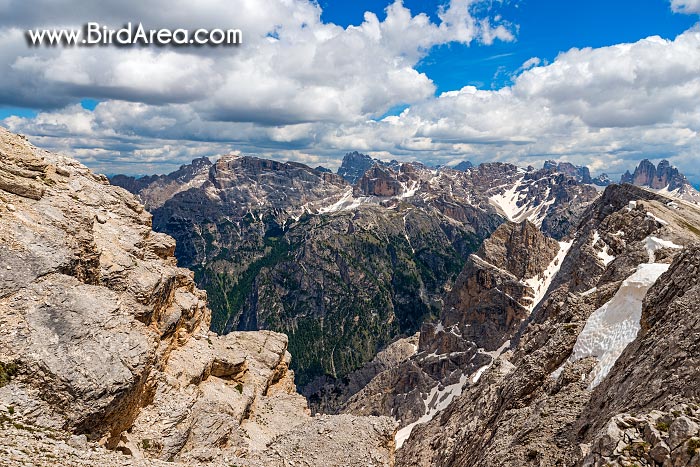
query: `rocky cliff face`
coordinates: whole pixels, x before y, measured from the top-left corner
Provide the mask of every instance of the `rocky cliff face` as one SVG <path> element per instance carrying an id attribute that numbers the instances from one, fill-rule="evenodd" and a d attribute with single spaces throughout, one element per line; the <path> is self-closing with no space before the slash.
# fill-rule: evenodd
<path id="1" fill-rule="evenodd" d="M 216 465 L 287 465 L 288 460 L 323 465 L 392 465 L 394 422 L 381 418 L 333 417 L 311 418 L 304 398 L 296 393 L 286 336 L 272 332 L 232 333 L 222 337 L 209 332 L 210 313 L 205 293 L 196 288 L 191 271 L 176 267 L 173 238 L 151 231 L 151 217 L 135 197 L 71 159 L 34 148 L 23 139 L 0 128 L 0 329 L 0 465 L 56 465 L 57 457 L 62 465 L 160 465 L 156 459 L 192 465 L 211 461 Z"/>
<path id="2" fill-rule="evenodd" d="M 626 183 L 661 191 L 683 200 L 691 202 L 695 204 L 700 204 L 700 193 L 696 190 L 692 186 L 685 176 L 679 172 L 677 168 L 672 166 L 668 161 L 663 160 L 656 166 L 650 161 L 645 159 L 638 165 L 633 174 L 628 171 L 622 176 L 620 183 Z"/>
<path id="3" fill-rule="evenodd" d="M 376 164 L 383 165 L 381 161 L 374 159 L 367 155 L 354 151 L 345 155 L 337 173 L 349 183 L 354 184 L 371 168 Z"/>
<path id="4" fill-rule="evenodd" d="M 550 277 L 545 278 L 548 269 L 559 253 L 561 247 L 558 242 L 543 235 L 532 223 L 526 221 L 520 224 L 505 223 L 491 235 L 476 254 L 471 257 L 446 300 L 446 305 L 441 321 L 444 328 L 449 328 L 468 340 L 489 351 L 494 351 L 514 335 L 546 290 L 542 290 Z"/>
<path id="5" fill-rule="evenodd" d="M 627 185 L 610 187 L 585 213 L 567 255 L 547 292 L 505 350 L 476 378 L 465 381 L 451 404 L 428 421 L 416 425 L 398 453 L 397 465 L 415 466 L 630 465 L 688 465 L 694 457 L 694 408 L 698 396 L 686 382 L 697 378 L 692 351 L 696 337 L 694 329 L 698 309 L 693 299 L 696 246 L 683 247 L 698 242 L 700 213 L 689 205 L 678 206 L 672 199 Z M 676 427 L 651 442 L 646 440 L 645 422 L 658 420 Z M 675 447 L 664 454 L 669 442 Z"/>
<path id="6" fill-rule="evenodd" d="M 357 192 L 367 196 L 386 197 L 395 197 L 401 195 L 404 191 L 403 189 L 408 182 L 416 182 L 415 178 L 412 179 L 409 172 L 402 170 L 397 173 L 389 168 L 382 167 L 378 165 L 374 165 L 373 167 L 367 170 L 364 174 L 357 182 Z M 406 163 L 405 168 L 412 167 Z"/>

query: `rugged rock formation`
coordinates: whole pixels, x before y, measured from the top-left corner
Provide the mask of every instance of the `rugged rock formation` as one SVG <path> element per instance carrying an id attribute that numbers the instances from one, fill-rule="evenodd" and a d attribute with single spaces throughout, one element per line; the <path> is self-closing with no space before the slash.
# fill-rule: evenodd
<path id="1" fill-rule="evenodd" d="M 559 253 L 560 245 L 552 239 L 546 237 L 530 222 L 526 221 L 518 225 L 510 223 L 504 224 L 485 242 L 477 253 L 471 257 L 446 300 L 445 310 L 440 320 L 444 328 L 455 328 L 462 337 L 489 351 L 496 350 L 517 332 L 522 322 L 529 316 L 529 312 L 546 290 L 540 290 L 548 285 L 547 279 L 544 275 Z M 543 277 L 541 286 L 538 277 Z M 529 285 L 528 279 L 535 279 Z"/>
<path id="2" fill-rule="evenodd" d="M 212 164 L 208 158 L 203 157 L 194 160 L 189 164 L 181 166 L 178 170 L 167 175 L 155 175 L 138 178 L 121 175 L 113 176 L 110 180 L 111 184 L 122 187 L 138 196 L 148 210 L 153 210 L 161 206 L 176 194 L 191 188 L 200 186 L 207 180 L 209 169 Z"/>
<path id="3" fill-rule="evenodd" d="M 406 182 L 411 181 L 410 177 L 403 171 L 397 173 L 389 168 L 380 167 L 379 165 L 375 165 L 366 171 L 362 177 L 358 180 L 357 185 L 358 192 L 367 196 L 388 197 L 393 197 L 401 195 Z M 408 168 L 411 166 L 407 164 L 404 167 Z"/>
<path id="4" fill-rule="evenodd" d="M 184 181 L 154 213 L 161 228 L 181 234 L 184 250 L 166 235 L 151 231 L 151 218 L 136 198 L 70 159 L 36 149 L 19 137 L 0 131 L 0 465 L 101 465 L 212 465 L 216 466 L 391 465 L 408 466 L 687 466 L 700 464 L 700 430 L 698 380 L 700 209 L 675 199 L 671 190 L 648 190 L 629 185 L 610 185 L 602 195 L 565 174 L 522 169 L 506 164 L 483 164 L 465 171 L 430 170 L 419 164 L 376 165 L 353 188 L 338 176 L 297 164 L 227 156 L 202 173 L 183 167 Z M 217 322 L 232 331 L 222 337 L 211 332 L 206 294 L 198 289 L 191 273 L 176 266 L 174 251 L 188 261 L 223 311 Z M 311 417 L 304 398 L 296 393 L 289 351 L 300 355 L 305 376 L 320 376 L 306 388 L 315 409 L 344 415 Z M 290 331 L 292 339 L 272 331 L 241 332 L 261 328 Z"/>
<path id="5" fill-rule="evenodd" d="M 621 178 L 621 183 L 629 183 L 638 186 L 646 186 L 655 189 L 662 189 L 666 188 L 670 191 L 680 187 L 687 182 L 682 174 L 674 167 L 672 167 L 668 161 L 664 160 L 659 163 L 658 168 L 648 159 L 643 159 L 635 169 L 634 174 L 630 174 L 628 170 Z"/>
<path id="6" fill-rule="evenodd" d="M 24 140 L 0 128 L 0 172 L 8 174 L 0 191 L 0 420 L 1 465 L 45 465 L 59 461 L 66 465 L 97 464 L 104 465 L 159 465 L 143 458 L 175 461 L 190 465 L 211 461 L 219 464 L 281 466 L 290 459 L 317 465 L 392 465 L 394 421 L 380 418 L 335 417 L 311 418 L 304 398 L 295 391 L 286 336 L 271 332 L 233 333 L 221 337 L 209 332 L 210 315 L 205 293 L 196 288 L 191 271 L 176 267 L 173 239 L 151 230 L 151 217 L 135 197 L 71 159 L 34 148 Z M 97 445 L 128 455 L 110 453 Z"/>
<path id="7" fill-rule="evenodd" d="M 555 173 L 563 173 L 577 180 L 578 182 L 586 184 L 591 184 L 602 187 L 607 186 L 612 183 L 608 175 L 604 173 L 594 178 L 591 177 L 589 168 L 585 166 L 577 166 L 568 162 L 560 162 L 552 160 L 549 160 L 544 163 L 543 169 Z"/>
<path id="8" fill-rule="evenodd" d="M 371 168 L 376 164 L 383 165 L 382 162 L 367 155 L 355 151 L 346 154 L 337 172 L 337 173 L 349 183 L 354 184 Z"/>
<path id="9" fill-rule="evenodd" d="M 592 186 L 578 183 L 575 179 L 565 174 L 543 170 L 536 171 L 532 170 L 524 173 L 518 172 L 508 184 L 495 189 L 495 193 L 489 198 L 490 202 L 510 220 L 517 223 L 527 220 L 531 221 L 547 235 L 557 239 L 562 239 L 574 231 L 581 216 L 590 203 L 598 197 L 598 191 Z"/>
<path id="10" fill-rule="evenodd" d="M 676 405 L 669 411 L 664 412 L 656 410 L 640 415 L 632 415 L 628 413 L 617 415 L 608 421 L 607 425 L 600 431 L 591 444 L 589 454 L 576 465 L 583 466 L 624 466 L 628 465 L 651 466 L 700 466 L 700 406 L 693 403 Z"/>
<path id="11" fill-rule="evenodd" d="M 633 174 L 628 171 L 622 176 L 620 183 L 627 183 L 635 185 L 663 191 L 681 199 L 692 202 L 696 204 L 700 204 L 700 193 L 694 188 L 683 174 L 681 174 L 677 168 L 672 166 L 667 160 L 663 160 L 656 166 L 650 161 L 645 159 L 638 165 Z"/>
<path id="12" fill-rule="evenodd" d="M 577 166 L 568 162 L 560 162 L 552 160 L 548 160 L 543 164 L 543 169 L 549 171 L 563 173 L 575 178 L 582 183 L 591 184 L 593 180 L 590 174 L 588 167 L 582 166 Z"/>
<path id="13" fill-rule="evenodd" d="M 304 390 L 304 395 L 308 398 L 312 412 L 339 413 L 343 412 L 352 413 L 346 407 L 348 400 L 361 391 L 379 375 L 388 370 L 393 373 L 396 368 L 401 367 L 417 354 L 420 334 L 417 333 L 411 337 L 398 339 L 379 352 L 374 359 L 340 379 L 321 379 L 308 386 Z M 397 384 L 387 382 L 381 393 L 394 392 L 394 386 L 414 388 L 416 382 L 410 375 L 404 374 L 406 382 Z M 391 407 L 400 404 L 389 404 L 387 409 L 367 411 L 374 415 L 382 413 L 391 413 Z M 424 378 L 424 391 L 428 391 L 431 382 Z M 402 407 L 406 408 L 407 404 L 401 403 Z M 423 375 L 416 373 L 420 379 Z M 411 367 L 418 371 L 418 367 Z"/>
<path id="14" fill-rule="evenodd" d="M 468 466 L 576 465 L 583 462 L 612 419 L 624 412 L 642 414 L 654 409 L 664 410 L 663 400 L 674 407 L 692 404 L 697 395 L 687 382 L 698 378 L 693 359 L 697 305 L 693 295 L 696 246 L 679 255 L 683 246 L 698 241 L 700 212 L 688 205 L 681 206 L 662 196 L 627 185 L 609 187 L 584 215 L 572 245 L 548 291 L 506 351 L 496 358 L 475 384 L 466 384 L 461 395 L 428 422 L 416 425 L 397 455 L 397 465 Z M 611 461 L 621 457 L 614 450 L 616 432 L 612 432 L 597 452 Z M 656 296 L 678 305 L 678 313 L 668 314 L 668 326 L 650 317 L 664 315 L 669 306 Z M 642 297 L 663 270 L 669 269 L 649 291 L 642 310 Z M 626 431 L 620 439 L 627 443 L 639 435 Z M 691 429 L 681 443 L 693 440 Z M 643 329 L 635 340 L 636 329 Z"/>
<path id="15" fill-rule="evenodd" d="M 584 440 L 592 444 L 591 453 L 584 462 L 589 465 L 623 464 L 623 458 L 649 465 L 662 465 L 670 459 L 670 465 L 700 465 L 700 423 L 697 403 L 700 399 L 700 389 L 696 383 L 700 366 L 699 314 L 700 286 L 697 272 L 700 268 L 700 243 L 678 255 L 669 269 L 651 288 L 644 299 L 641 320 L 641 330 L 636 340 L 627 347 L 604 382 L 596 388 L 581 418 L 579 432 Z M 628 414 L 646 414 L 641 420 Z M 634 428 L 636 433 L 629 433 L 629 428 Z"/>

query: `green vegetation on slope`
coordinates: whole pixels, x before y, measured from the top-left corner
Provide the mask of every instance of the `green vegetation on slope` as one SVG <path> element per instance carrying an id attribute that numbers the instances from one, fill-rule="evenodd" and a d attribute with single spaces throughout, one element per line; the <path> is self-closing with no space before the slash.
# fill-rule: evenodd
<path id="1" fill-rule="evenodd" d="M 467 256 L 477 248 L 481 240 L 467 231 L 444 233 L 435 219 L 419 214 L 408 218 L 406 212 L 398 212 L 393 219 L 377 222 L 369 212 L 366 219 L 349 216 L 304 216 L 289 229 L 283 229 L 266 220 L 258 223 L 252 216 L 244 220 L 251 233 L 260 239 L 257 251 L 249 234 L 241 248 L 229 242 L 224 248 L 219 225 L 213 228 L 214 234 L 200 235 L 208 252 L 216 252 L 214 259 L 204 266 L 193 267 L 197 283 L 208 292 L 212 316 L 212 330 L 221 333 L 233 330 L 268 329 L 287 334 L 298 385 L 303 386 L 322 374 L 339 378 L 360 367 L 397 336 L 414 334 L 425 320 L 440 314 L 440 297 L 446 287 L 453 283 L 463 266 Z"/>

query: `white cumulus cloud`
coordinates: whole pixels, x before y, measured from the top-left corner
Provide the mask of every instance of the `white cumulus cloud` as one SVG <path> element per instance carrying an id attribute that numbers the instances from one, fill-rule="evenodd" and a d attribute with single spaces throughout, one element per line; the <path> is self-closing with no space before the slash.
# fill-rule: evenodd
<path id="1" fill-rule="evenodd" d="M 671 0 L 671 4 L 673 11 L 683 13 L 691 14 L 696 13 L 700 13 L 700 0 Z"/>

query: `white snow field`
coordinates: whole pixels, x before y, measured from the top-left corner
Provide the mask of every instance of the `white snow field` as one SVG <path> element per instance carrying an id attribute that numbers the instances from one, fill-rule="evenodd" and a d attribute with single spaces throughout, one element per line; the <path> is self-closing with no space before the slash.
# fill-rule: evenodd
<path id="1" fill-rule="evenodd" d="M 598 362 L 593 371 L 594 378 L 590 386 L 592 388 L 598 385 L 605 377 L 629 343 L 635 339 L 640 328 L 640 321 L 642 310 L 642 301 L 648 290 L 659 277 L 670 268 L 668 264 L 645 263 L 640 265 L 635 273 L 626 279 L 612 299 L 599 308 L 589 317 L 583 330 L 579 335 L 569 361 L 574 361 L 591 356 L 596 357 Z"/>

